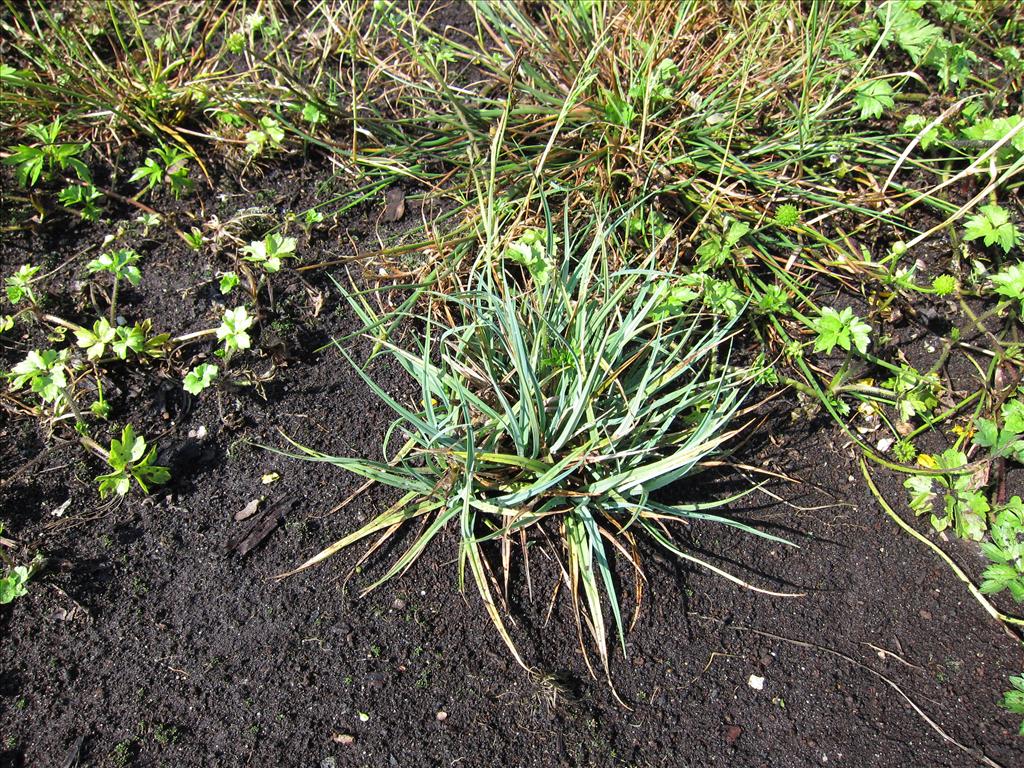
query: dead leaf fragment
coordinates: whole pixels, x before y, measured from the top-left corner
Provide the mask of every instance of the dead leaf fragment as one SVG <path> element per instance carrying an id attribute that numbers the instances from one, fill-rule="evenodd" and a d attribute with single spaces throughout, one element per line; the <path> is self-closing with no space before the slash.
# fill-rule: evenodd
<path id="1" fill-rule="evenodd" d="M 234 520 L 238 522 L 245 520 L 255 514 L 264 497 L 260 497 L 252 500 L 242 509 L 235 513 Z"/>
<path id="2" fill-rule="evenodd" d="M 382 216 L 382 220 L 386 222 L 396 222 L 402 219 L 405 214 L 405 193 L 401 188 L 393 187 L 386 191 L 385 196 L 385 210 Z"/>

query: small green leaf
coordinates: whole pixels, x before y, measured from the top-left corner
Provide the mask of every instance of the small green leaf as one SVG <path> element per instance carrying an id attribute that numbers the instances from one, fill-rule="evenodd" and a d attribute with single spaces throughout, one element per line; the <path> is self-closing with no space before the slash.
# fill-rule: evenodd
<path id="1" fill-rule="evenodd" d="M 976 433 L 973 440 L 981 447 L 990 448 L 996 446 L 998 442 L 998 429 L 995 423 L 987 419 L 980 418 L 975 421 Z"/>
<path id="2" fill-rule="evenodd" d="M 964 239 L 968 241 L 982 239 L 986 247 L 997 244 L 1002 248 L 1004 252 L 1008 252 L 1020 242 L 1020 234 L 1016 227 L 1010 219 L 1008 212 L 999 205 L 991 204 L 979 207 L 979 212 L 966 221 Z"/>
<path id="3" fill-rule="evenodd" d="M 855 347 L 861 354 L 866 353 L 870 340 L 871 327 L 853 313 L 852 309 L 848 307 L 839 312 L 829 307 L 823 307 L 819 318 L 812 323 L 812 327 L 818 334 L 813 351 L 823 351 L 830 354 L 836 345 L 848 351 Z"/>
<path id="4" fill-rule="evenodd" d="M 25 566 L 15 566 L 7 575 L 0 579 L 0 605 L 8 604 L 14 600 L 27 594 L 26 584 L 30 577 L 30 569 Z"/>
<path id="5" fill-rule="evenodd" d="M 101 498 L 105 498 L 112 493 L 122 497 L 130 490 L 131 478 L 135 479 L 144 492 L 148 492 L 150 485 L 166 483 L 170 478 L 169 470 L 165 467 L 155 465 L 156 455 L 156 448 L 152 447 L 147 451 L 147 444 L 144 438 L 136 434 L 130 423 L 123 428 L 121 438 L 112 440 L 108 453 L 107 462 L 114 471 L 96 477 Z"/>
<path id="6" fill-rule="evenodd" d="M 187 373 L 184 379 L 184 389 L 192 395 L 197 395 L 210 386 L 219 373 L 217 366 L 210 364 L 204 363 L 197 366 Z"/>
<path id="7" fill-rule="evenodd" d="M 239 283 L 239 276 L 234 272 L 228 272 L 221 275 L 219 286 L 220 293 L 223 295 L 229 294 Z"/>
<path id="8" fill-rule="evenodd" d="M 880 118 L 886 110 L 890 109 L 894 106 L 893 89 L 885 80 L 870 80 L 857 86 L 854 91 L 854 102 L 860 109 L 860 119 Z"/>
<path id="9" fill-rule="evenodd" d="M 6 278 L 6 290 L 9 301 L 16 305 L 26 298 L 30 304 L 36 304 L 37 300 L 31 285 L 32 280 L 41 268 L 30 264 L 23 264 L 16 272 Z"/>
<path id="10" fill-rule="evenodd" d="M 217 339 L 224 342 L 226 352 L 248 349 L 251 345 L 251 340 L 246 330 L 251 327 L 253 320 L 244 306 L 240 306 L 227 310 L 222 317 L 222 323 L 216 330 Z"/>

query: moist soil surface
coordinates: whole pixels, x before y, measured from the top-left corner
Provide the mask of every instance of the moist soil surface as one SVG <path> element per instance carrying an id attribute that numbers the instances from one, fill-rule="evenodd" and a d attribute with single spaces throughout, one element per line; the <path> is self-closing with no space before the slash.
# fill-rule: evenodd
<path id="1" fill-rule="evenodd" d="M 531 675 L 514 663 L 473 588 L 458 590 L 457 537 L 443 534 L 402 578 L 359 596 L 409 538 L 360 561 L 356 549 L 288 579 L 275 578 L 395 502 L 393 491 L 371 487 L 332 465 L 294 460 L 260 447 L 288 448 L 285 436 L 328 453 L 378 458 L 392 416 L 329 341 L 360 329 L 334 281 L 366 280 L 357 265 L 276 274 L 272 303 L 263 291 L 252 351 L 238 356 L 221 385 L 194 398 L 182 391 L 180 374 L 214 349 L 211 339 L 144 368 L 113 365 L 103 380 L 115 409 L 101 443 L 128 422 L 156 443 L 173 479 L 153 493 L 100 502 L 93 479 L 104 466 L 77 444 L 67 422 L 52 427 L 25 414 L 10 393 L 0 416 L 0 518 L 26 558 L 38 550 L 48 561 L 24 597 L 0 609 L 0 765 L 5 766 L 681 766 L 951 766 L 1024 764 L 1016 719 L 998 706 L 1009 676 L 1024 668 L 1020 647 L 927 548 L 897 528 L 865 486 L 854 447 L 826 418 L 799 416 L 796 398 L 779 397 L 763 406 L 734 460 L 777 473 L 757 476 L 738 468 L 698 476 L 675 494 L 707 499 L 766 484 L 728 507 L 728 513 L 800 545 L 790 547 L 718 525 L 695 525 L 680 532 L 683 543 L 755 585 L 800 596 L 769 597 L 645 549 L 641 608 L 606 677 L 589 671 L 549 535 L 540 530 L 530 542 L 529 579 L 521 560 L 508 585 L 508 621 Z M 193 253 L 166 226 L 139 241 L 143 282 L 122 292 L 122 315 L 177 335 L 215 326 L 221 309 L 215 274 L 231 265 L 215 247 Z M 81 323 L 94 313 L 82 265 L 98 251 L 110 226 L 67 220 L 4 237 L 0 261 L 5 276 L 29 260 L 58 270 L 49 284 L 50 310 Z M 236 172 L 223 171 L 203 204 L 223 222 L 256 204 L 275 217 L 310 206 L 331 176 L 327 162 L 307 157 L 239 185 Z M 344 257 L 394 234 L 403 224 L 384 224 L 383 201 L 297 236 L 303 265 Z M 18 328 L 1 341 L 5 369 L 43 340 Z M 976 546 L 935 538 L 975 579 L 985 564 Z M 403 398 L 416 399 L 409 382 L 386 364 L 372 365 L 375 381 Z M 909 520 L 900 478 L 874 470 L 881 493 Z M 133 219 L 137 211 L 111 202 L 110 219 Z M 621 566 L 623 592 L 635 598 L 633 573 Z M 172 213 L 187 205 L 158 197 L 153 206 Z M 250 517 L 235 519 L 255 499 L 264 499 Z M 345 342 L 358 358 L 369 347 Z M 410 204 L 407 220 L 425 214 Z"/>

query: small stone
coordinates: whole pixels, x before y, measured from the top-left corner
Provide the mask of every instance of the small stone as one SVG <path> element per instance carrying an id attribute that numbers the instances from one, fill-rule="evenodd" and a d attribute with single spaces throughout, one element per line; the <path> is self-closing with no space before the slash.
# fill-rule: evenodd
<path id="1" fill-rule="evenodd" d="M 731 725 L 726 728 L 724 734 L 726 743 L 731 745 L 731 744 L 735 743 L 742 734 L 742 728 L 737 725 Z"/>
<path id="2" fill-rule="evenodd" d="M 406 604 L 404 600 L 400 598 L 396 598 L 392 604 L 392 608 L 397 611 L 401 611 L 405 608 Z"/>
<path id="3" fill-rule="evenodd" d="M 332 736 L 332 741 L 338 744 L 347 746 L 354 743 L 355 739 L 353 735 L 346 733 L 337 733 Z"/>
<path id="4" fill-rule="evenodd" d="M 930 612 L 922 608 L 919 612 L 920 617 L 925 620 L 930 620 L 934 617 Z"/>
<path id="5" fill-rule="evenodd" d="M 765 682 L 765 678 L 763 677 L 751 674 L 749 677 L 748 682 L 749 687 L 753 689 L 758 691 L 763 690 Z"/>
<path id="6" fill-rule="evenodd" d="M 447 712 L 443 710 L 439 710 L 435 716 L 438 722 L 444 722 L 448 716 Z"/>

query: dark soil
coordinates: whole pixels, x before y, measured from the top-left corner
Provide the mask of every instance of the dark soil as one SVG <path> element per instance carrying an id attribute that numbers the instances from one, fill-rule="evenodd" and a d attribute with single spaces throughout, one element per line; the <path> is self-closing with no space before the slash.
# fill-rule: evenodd
<path id="1" fill-rule="evenodd" d="M 27 596 L 0 610 L 0 763 L 4 766 L 602 766 L 970 766 L 984 755 L 1007 768 L 1024 762 L 1017 720 L 998 706 L 1008 676 L 1024 668 L 1020 647 L 931 553 L 897 528 L 866 489 L 853 450 L 829 422 L 790 418 L 798 403 L 777 400 L 739 457 L 797 480 L 773 480 L 729 511 L 799 543 L 790 548 L 723 528 L 695 526 L 689 544 L 757 585 L 803 593 L 798 598 L 768 598 L 647 551 L 643 608 L 607 680 L 589 675 L 563 588 L 552 602 L 557 570 L 542 538 L 531 551 L 532 602 L 520 572 L 509 589 L 514 640 L 541 676 L 529 677 L 511 659 L 472 588 L 458 592 L 455 537 L 441 537 L 403 578 L 359 599 L 358 592 L 396 549 L 379 553 L 349 579 L 358 551 L 281 582 L 274 579 L 392 502 L 393 493 L 372 487 L 339 512 L 329 511 L 359 488 L 359 480 L 329 465 L 291 460 L 256 445 L 286 446 L 282 434 L 334 454 L 378 457 L 390 415 L 327 341 L 359 326 L 325 270 L 285 271 L 275 278 L 274 307 L 265 302 L 252 353 L 238 358 L 236 374 L 264 379 L 254 386 L 223 386 L 193 399 L 180 388 L 180 371 L 204 345 L 143 372 L 119 368 L 111 372 L 112 428 L 130 422 L 157 442 L 174 480 L 148 498 L 134 492 L 121 503 L 99 503 L 93 479 L 102 466 L 75 443 L 65 423 L 52 434 L 9 402 L 0 413 L 0 518 L 28 554 L 38 549 L 49 561 Z M 126 317 L 153 319 L 156 329 L 182 333 L 215 325 L 214 273 L 229 264 L 209 249 L 196 256 L 164 227 L 143 244 L 143 283 L 123 296 Z M 73 225 L 15 234 L 0 247 L 0 270 L 6 275 L 26 260 L 56 265 L 99 244 L 107 227 Z M 384 202 L 299 240 L 304 264 L 336 258 L 376 244 Z M 330 170 L 313 158 L 251 181 L 271 212 L 303 211 Z M 222 220 L 255 202 L 226 175 L 204 204 Z M 89 315 L 79 259 L 54 279 L 68 293 L 62 310 L 80 321 Z M 750 483 L 735 472 L 679 491 L 724 494 Z M 975 577 L 984 565 L 978 549 L 953 540 L 940 542 Z M 14 332 L 1 341 L 4 369 L 40 341 Z M 906 514 L 898 478 L 878 476 L 879 487 Z M 377 380 L 399 394 L 408 387 L 396 371 L 378 365 Z M 265 523 L 268 536 L 244 556 L 234 546 Z M 254 517 L 236 523 L 234 514 L 265 495 Z M 133 219 L 134 212 L 113 206 L 108 214 Z"/>

